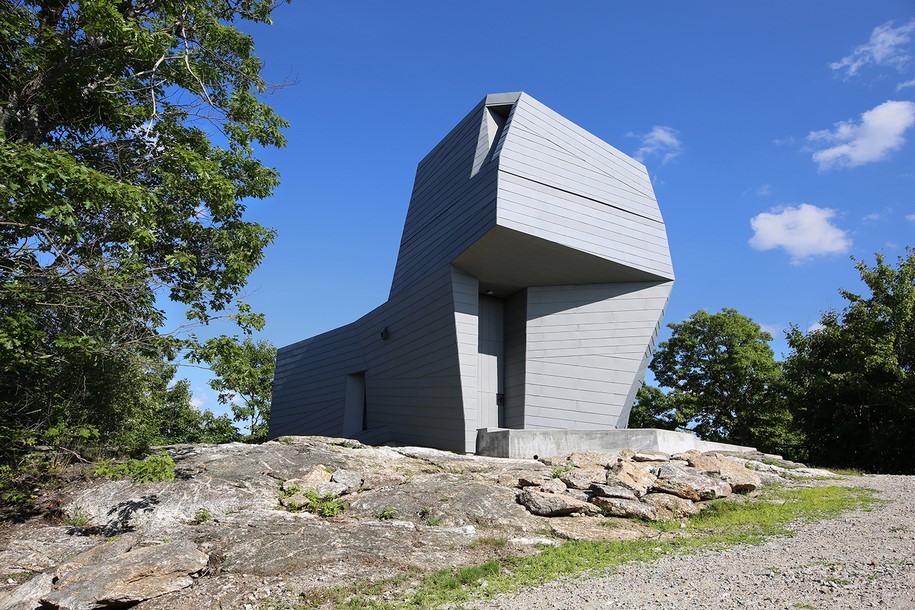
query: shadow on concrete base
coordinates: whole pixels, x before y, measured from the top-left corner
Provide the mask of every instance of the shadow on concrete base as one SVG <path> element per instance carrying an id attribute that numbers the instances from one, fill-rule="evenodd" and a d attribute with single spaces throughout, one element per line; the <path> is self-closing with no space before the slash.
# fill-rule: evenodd
<path id="1" fill-rule="evenodd" d="M 617 452 L 628 448 L 637 451 L 660 451 L 673 454 L 690 450 L 747 452 L 756 450 L 752 447 L 703 441 L 690 434 L 666 430 L 654 429 L 567 430 L 548 430 L 485 428 L 477 430 L 476 453 L 484 456 L 534 459 L 578 451 Z"/>

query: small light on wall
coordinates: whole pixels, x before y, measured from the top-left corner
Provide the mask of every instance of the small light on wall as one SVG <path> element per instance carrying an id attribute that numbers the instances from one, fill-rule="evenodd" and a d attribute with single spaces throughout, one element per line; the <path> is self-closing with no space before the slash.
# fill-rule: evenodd
<path id="1" fill-rule="evenodd" d="M 387 340 L 389 336 L 389 331 L 387 327 L 384 327 L 381 331 L 380 335 L 382 340 Z"/>
<path id="2" fill-rule="evenodd" d="M 494 291 L 492 290 L 488 290 L 486 293 L 486 295 L 490 296 L 494 295 Z"/>

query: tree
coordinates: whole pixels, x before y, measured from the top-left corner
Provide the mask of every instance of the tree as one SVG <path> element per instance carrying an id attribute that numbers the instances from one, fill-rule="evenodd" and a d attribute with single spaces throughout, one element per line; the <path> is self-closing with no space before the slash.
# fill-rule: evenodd
<path id="1" fill-rule="evenodd" d="M 223 336 L 207 341 L 194 356 L 209 363 L 212 370 L 217 376 L 209 382 L 210 386 L 219 393 L 219 403 L 230 405 L 236 422 L 246 422 L 250 441 L 266 440 L 269 422 L 273 380 L 276 362 L 276 348 L 266 340 L 255 341 L 248 337 L 243 340 Z"/>
<path id="2" fill-rule="evenodd" d="M 792 352 L 784 365 L 791 406 L 796 418 L 806 433 L 811 460 L 824 465 L 857 467 L 872 471 L 910 473 L 915 472 L 915 249 L 908 248 L 905 257 L 900 256 L 895 267 L 878 253 L 874 267 L 857 260 L 856 267 L 870 294 L 865 296 L 840 289 L 840 294 L 848 303 L 841 312 L 827 311 L 822 315 L 818 329 L 805 333 L 794 326 L 787 335 Z"/>
<path id="3" fill-rule="evenodd" d="M 671 337 L 659 345 L 650 366 L 659 385 L 669 390 L 665 393 L 654 387 L 642 386 L 630 420 L 641 426 L 693 430 L 704 440 L 750 445 L 770 451 L 790 438 L 790 416 L 779 393 L 781 370 L 768 343 L 773 338 L 757 324 L 733 309 L 723 309 L 720 313 L 710 314 L 700 310 L 683 322 L 667 325 L 672 331 Z"/>
<path id="4" fill-rule="evenodd" d="M 187 306 L 189 324 L 204 324 L 230 310 L 275 232 L 243 218 L 247 201 L 271 195 L 279 176 L 255 158 L 255 146 L 282 146 L 284 121 L 260 98 L 268 90 L 251 38 L 234 26 L 239 21 L 269 22 L 273 0 L 167 2 L 163 0 L 20 0 L 0 4 L 0 414 L 4 422 L 2 442 L 35 436 L 66 423 L 69 429 L 97 429 L 103 438 L 126 431 L 121 421 L 143 420 L 137 406 L 127 403 L 116 385 L 174 355 L 182 342 L 162 328 L 165 316 L 156 303 L 165 297 Z M 244 328 L 259 327 L 264 321 L 242 304 L 234 317 Z"/>

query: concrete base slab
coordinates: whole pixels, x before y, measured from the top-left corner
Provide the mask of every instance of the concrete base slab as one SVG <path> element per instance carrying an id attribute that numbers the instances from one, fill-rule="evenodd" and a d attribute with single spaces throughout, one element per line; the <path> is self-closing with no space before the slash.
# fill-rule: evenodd
<path id="1" fill-rule="evenodd" d="M 690 450 L 747 452 L 756 450 L 752 447 L 703 441 L 688 433 L 656 429 L 563 430 L 557 429 L 500 429 L 484 428 L 477 431 L 476 454 L 484 456 L 514 458 L 536 458 L 580 451 L 617 452 L 627 448 L 637 451 L 660 451 L 673 454 Z"/>

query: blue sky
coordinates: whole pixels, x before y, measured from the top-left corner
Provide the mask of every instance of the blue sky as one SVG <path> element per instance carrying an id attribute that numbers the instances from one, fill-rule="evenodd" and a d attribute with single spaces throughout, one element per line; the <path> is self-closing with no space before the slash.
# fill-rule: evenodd
<path id="1" fill-rule="evenodd" d="M 290 83 L 268 100 L 290 123 L 287 148 L 263 151 L 262 158 L 281 172 L 282 183 L 271 200 L 250 204 L 250 218 L 278 230 L 278 237 L 250 282 L 250 303 L 268 317 L 263 336 L 279 347 L 352 321 L 386 300 L 417 163 L 486 93 L 522 90 L 624 152 L 642 160 L 648 168 L 665 221 L 677 278 L 664 322 L 681 321 L 699 309 L 735 308 L 772 331 L 777 356 L 787 351 L 782 331 L 793 323 L 806 329 L 817 321 L 822 310 L 844 305 L 837 289 L 861 287 L 850 256 L 871 261 L 877 251 L 894 260 L 915 238 L 915 8 L 912 0 L 871 3 L 841 1 L 699 2 L 464 2 L 299 2 L 276 9 L 273 26 L 249 27 L 269 81 Z M 199 406 L 220 410 L 200 371 L 187 370 Z"/>

